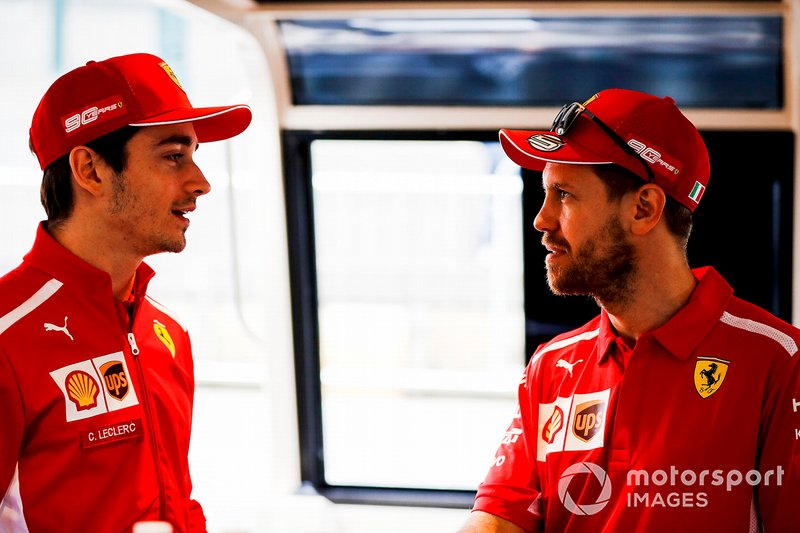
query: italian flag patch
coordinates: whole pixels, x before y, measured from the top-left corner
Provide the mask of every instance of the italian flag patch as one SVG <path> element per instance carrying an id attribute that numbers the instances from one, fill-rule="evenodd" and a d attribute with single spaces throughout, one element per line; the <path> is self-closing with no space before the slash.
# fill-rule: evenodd
<path id="1" fill-rule="evenodd" d="M 689 198 L 696 203 L 700 203 L 699 202 L 706 188 L 697 180 L 694 186 L 689 194 Z"/>

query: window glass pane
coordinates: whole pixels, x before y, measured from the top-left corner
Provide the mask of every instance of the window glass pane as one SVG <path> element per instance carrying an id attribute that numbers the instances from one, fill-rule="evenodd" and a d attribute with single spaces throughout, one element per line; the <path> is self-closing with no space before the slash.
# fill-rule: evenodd
<path id="1" fill-rule="evenodd" d="M 782 106 L 782 19 L 778 16 L 608 17 L 461 19 L 401 19 L 359 18 L 332 20 L 286 20 L 279 22 L 288 56 L 295 105 L 468 105 L 559 106 L 566 101 L 582 101 L 602 88 L 621 87 L 674 97 L 682 107 L 739 108 L 778 108 Z"/>
<path id="2" fill-rule="evenodd" d="M 312 143 L 313 192 L 318 280 L 325 480 L 332 485 L 406 487 L 473 490 L 482 479 L 497 442 L 516 405 L 514 392 L 524 365 L 524 333 L 522 260 L 521 181 L 517 168 L 506 163 L 496 143 L 456 141 L 359 141 L 319 140 Z"/>

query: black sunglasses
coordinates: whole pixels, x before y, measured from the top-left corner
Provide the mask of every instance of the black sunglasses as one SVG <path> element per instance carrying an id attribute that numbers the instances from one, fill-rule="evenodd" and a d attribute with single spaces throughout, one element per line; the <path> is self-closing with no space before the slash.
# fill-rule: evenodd
<path id="1" fill-rule="evenodd" d="M 646 161 L 612 129 L 592 113 L 583 105 L 577 102 L 573 102 L 564 106 L 555 117 L 550 130 L 560 136 L 566 134 L 580 115 L 584 114 L 594 122 L 621 148 L 627 153 L 633 156 L 642 163 L 647 173 L 649 182 L 654 182 L 655 178 L 653 173 Z"/>

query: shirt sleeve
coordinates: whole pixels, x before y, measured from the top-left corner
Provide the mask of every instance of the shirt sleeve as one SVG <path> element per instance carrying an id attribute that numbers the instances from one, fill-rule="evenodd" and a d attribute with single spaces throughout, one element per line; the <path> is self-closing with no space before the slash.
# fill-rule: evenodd
<path id="1" fill-rule="evenodd" d="M 0 420 L 0 501 L 0 509 L 13 502 L 6 502 L 5 499 L 10 485 L 15 476 L 24 430 L 24 412 L 16 377 L 5 352 L 0 349 L 0 411 L 1 415 Z"/>
<path id="2" fill-rule="evenodd" d="M 519 408 L 503 438 L 485 480 L 479 485 L 473 510 L 485 512 L 510 521 L 529 532 L 533 532 L 542 530 L 540 486 L 535 462 L 536 430 L 538 426 L 538 403 L 531 393 L 528 384 L 532 384 L 532 366 L 529 365 L 519 386 L 518 394 Z"/>
<path id="3" fill-rule="evenodd" d="M 203 509 L 200 503 L 194 499 L 190 499 L 189 504 L 189 533 L 207 533 L 207 524 Z M 196 388 L 194 370 L 194 364 L 191 340 L 189 334 L 185 330 L 186 350 L 189 355 L 189 359 L 187 363 L 191 380 L 190 394 L 191 404 L 190 421 L 189 425 L 190 439 L 192 434 L 194 402 Z M 192 491 L 192 482 L 190 473 L 187 467 L 185 482 L 186 494 L 191 495 Z"/>
<path id="4" fill-rule="evenodd" d="M 794 354 L 787 365 L 772 372 L 776 377 L 769 389 L 762 414 L 761 441 L 761 451 L 759 461 L 760 482 L 755 486 L 755 505 L 765 532 L 792 530 L 800 520 L 800 437 L 800 354 Z"/>
<path id="5" fill-rule="evenodd" d="M 191 500 L 189 510 L 189 533 L 207 533 L 206 520 L 202 507 L 196 500 Z"/>

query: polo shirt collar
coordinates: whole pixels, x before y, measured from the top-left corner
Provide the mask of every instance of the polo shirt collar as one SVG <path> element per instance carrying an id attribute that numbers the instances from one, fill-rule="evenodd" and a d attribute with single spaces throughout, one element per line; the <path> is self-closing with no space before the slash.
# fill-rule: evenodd
<path id="1" fill-rule="evenodd" d="M 652 336 L 668 351 L 677 358 L 685 360 L 691 355 L 699 344 L 710 332 L 722 316 L 729 300 L 733 293 L 733 289 L 713 267 L 704 267 L 691 270 L 698 282 L 687 304 L 676 313 L 668 322 L 647 334 Z M 606 311 L 601 309 L 597 346 L 598 363 L 602 363 L 606 358 L 613 343 L 618 336 L 614 331 Z"/>
<path id="2" fill-rule="evenodd" d="M 33 247 L 24 258 L 24 262 L 42 271 L 66 284 L 73 284 L 87 291 L 100 295 L 105 294 L 113 298 L 110 274 L 91 265 L 58 243 L 44 228 L 44 223 L 39 223 Z M 134 291 L 141 297 L 145 294 L 147 285 L 155 273 L 149 266 L 142 262 L 136 270 Z"/>
<path id="3" fill-rule="evenodd" d="M 607 312 L 602 307 L 598 329 L 597 348 L 598 363 L 602 364 L 606 360 L 611 348 L 618 336 L 612 326 Z"/>
<path id="4" fill-rule="evenodd" d="M 703 267 L 692 271 L 698 283 L 693 292 L 688 303 L 674 316 L 667 323 L 653 331 L 652 334 L 660 344 L 676 357 L 684 360 L 688 358 L 699 344 L 710 332 L 722 316 L 733 293 L 733 289 L 729 285 L 717 271 L 711 267 Z"/>

